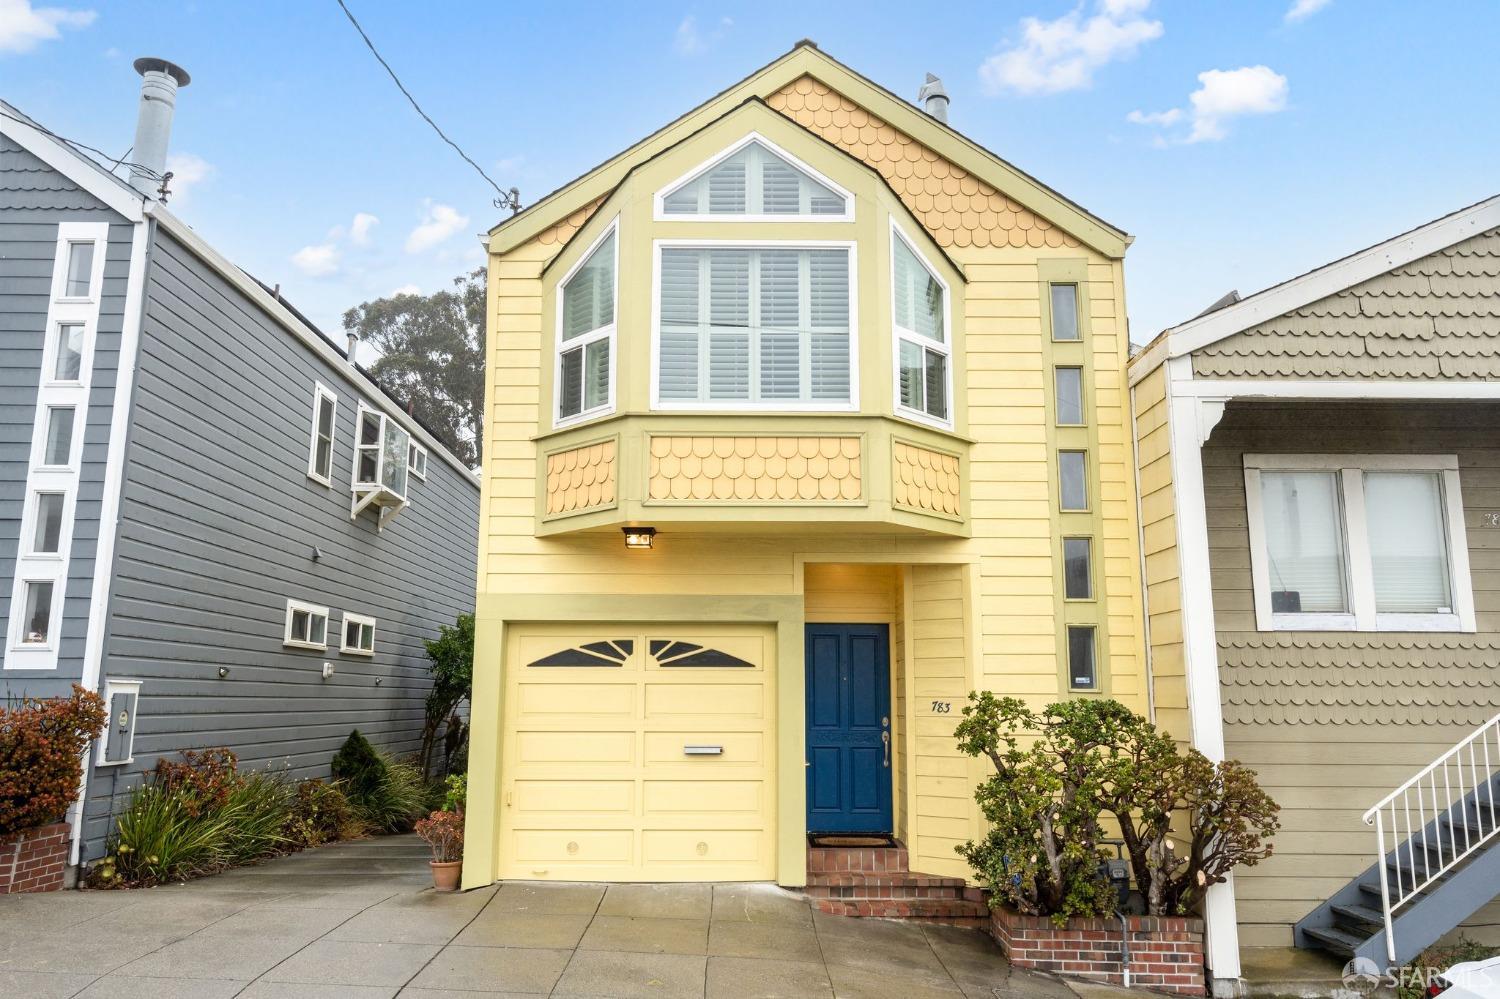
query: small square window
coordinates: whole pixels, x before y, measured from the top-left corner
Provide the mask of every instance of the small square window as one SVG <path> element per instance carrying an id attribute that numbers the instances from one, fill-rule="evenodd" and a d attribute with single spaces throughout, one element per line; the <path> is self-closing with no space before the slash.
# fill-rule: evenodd
<path id="1" fill-rule="evenodd" d="M 65 494 L 60 492 L 43 492 L 37 494 L 35 525 L 32 542 L 31 554 L 59 554 L 65 501 Z"/>
<path id="2" fill-rule="evenodd" d="M 49 580 L 32 580 L 25 582 L 21 644 L 31 646 L 47 646 L 51 641 L 55 583 Z"/>
<path id="3" fill-rule="evenodd" d="M 1091 538 L 1064 538 L 1063 543 L 1064 569 L 1064 599 L 1079 600 L 1089 600 L 1093 598 L 1092 585 Z"/>
<path id="4" fill-rule="evenodd" d="M 287 612 L 284 644 L 288 646 L 321 650 L 326 649 L 327 643 L 328 608 L 290 600 L 287 603 Z"/>
<path id="5" fill-rule="evenodd" d="M 368 656 L 374 654 L 374 633 L 376 622 L 374 618 L 345 612 L 343 619 L 341 649 L 342 653 Z"/>
<path id="6" fill-rule="evenodd" d="M 1094 690 L 1098 688 L 1098 682 L 1096 662 L 1096 626 L 1070 626 L 1066 628 L 1067 638 L 1067 648 L 1070 688 L 1082 690 Z"/>
<path id="7" fill-rule="evenodd" d="M 1051 284 L 1050 289 L 1052 339 L 1058 341 L 1076 341 L 1080 339 L 1078 316 L 1077 285 L 1072 284 Z"/>
<path id="8" fill-rule="evenodd" d="M 409 448 L 408 471 L 411 476 L 425 482 L 426 476 L 428 451 L 419 444 L 411 443 Z"/>
<path id="9" fill-rule="evenodd" d="M 47 413 L 47 425 L 42 462 L 46 466 L 64 467 L 70 464 L 74 431 L 75 411 L 74 407 L 49 407 Z"/>
<path id="10" fill-rule="evenodd" d="M 1088 509 L 1087 469 L 1086 454 L 1082 451 L 1059 451 L 1060 508 L 1065 511 L 1083 511 Z"/>
<path id="11" fill-rule="evenodd" d="M 87 242 L 72 242 L 68 244 L 64 294 L 66 297 L 85 298 L 91 295 L 92 276 L 95 246 L 91 240 Z"/>
<path id="12" fill-rule="evenodd" d="M 81 376 L 84 335 L 84 325 L 79 323 L 65 323 L 58 326 L 54 335 L 54 353 L 53 380 L 61 382 L 78 382 Z"/>
<path id="13" fill-rule="evenodd" d="M 1069 426 L 1085 425 L 1083 406 L 1082 369 L 1078 367 L 1057 367 L 1055 371 L 1055 395 L 1056 421 L 1058 425 Z"/>

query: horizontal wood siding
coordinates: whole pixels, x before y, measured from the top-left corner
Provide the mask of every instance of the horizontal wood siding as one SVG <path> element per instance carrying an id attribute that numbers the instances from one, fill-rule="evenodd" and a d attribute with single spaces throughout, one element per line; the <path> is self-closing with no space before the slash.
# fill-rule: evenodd
<path id="1" fill-rule="evenodd" d="M 1500 508 L 1500 450 L 1493 432 L 1500 406 L 1473 404 L 1402 404 L 1232 403 L 1202 452 L 1227 752 L 1259 771 L 1263 785 L 1282 808 L 1283 831 L 1275 838 L 1276 854 L 1262 865 L 1235 874 L 1242 945 L 1290 945 L 1291 925 L 1374 861 L 1375 833 L 1361 821 L 1362 812 L 1500 710 L 1500 685 L 1496 681 L 1500 631 L 1500 532 L 1480 526 L 1482 513 Z M 1478 628 L 1475 635 L 1376 633 L 1256 632 L 1246 517 L 1243 457 L 1245 453 L 1392 453 L 1458 455 Z M 1500 942 L 1500 906 L 1490 905 L 1465 925 L 1469 935 Z"/>
<path id="2" fill-rule="evenodd" d="M 157 759 L 187 748 L 227 745 L 238 753 L 243 767 L 270 767 L 297 777 L 326 775 L 333 751 L 355 727 L 393 754 L 416 750 L 429 680 L 423 642 L 474 606 L 478 481 L 433 455 L 424 481 L 410 480 L 407 507 L 379 532 L 372 511 L 350 520 L 353 438 L 359 394 L 342 366 L 323 361 L 167 235 L 158 234 L 153 255 L 131 428 L 105 667 L 110 677 L 142 679 L 134 765 L 97 770 L 87 809 L 86 856 L 98 856 L 112 811 Z M 315 380 L 339 395 L 331 489 L 307 477 Z M 287 649 L 282 644 L 287 598 L 330 607 L 329 648 L 324 652 Z M 340 654 L 338 628 L 344 610 L 377 618 L 374 658 Z M 333 663 L 336 676 L 323 680 L 322 663 Z"/>
<path id="3" fill-rule="evenodd" d="M 0 136 L 0 636 L 8 620 L 25 493 L 59 222 L 106 222 L 110 225 L 93 362 L 88 412 L 83 423 L 84 441 L 66 594 L 61 622 L 58 668 L 0 672 L 0 696 L 63 696 L 81 676 L 99 526 L 102 491 L 131 248 L 132 226 L 94 197 L 15 144 L 9 137 Z"/>

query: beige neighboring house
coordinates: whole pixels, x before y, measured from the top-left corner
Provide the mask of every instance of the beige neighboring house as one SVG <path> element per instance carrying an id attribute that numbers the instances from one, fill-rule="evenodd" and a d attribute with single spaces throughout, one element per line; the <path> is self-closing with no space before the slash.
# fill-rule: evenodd
<path id="1" fill-rule="evenodd" d="M 1228 296 L 1207 313 L 1162 333 L 1130 365 L 1157 719 L 1211 756 L 1244 760 L 1283 808 L 1274 857 L 1214 890 L 1209 904 L 1211 967 L 1220 991 L 1238 976 L 1242 948 L 1294 945 L 1371 958 L 1383 967 L 1462 927 L 1469 936 L 1497 942 L 1500 852 L 1491 802 L 1498 801 L 1500 628 L 1500 198 L 1491 199 L 1244 299 Z"/>

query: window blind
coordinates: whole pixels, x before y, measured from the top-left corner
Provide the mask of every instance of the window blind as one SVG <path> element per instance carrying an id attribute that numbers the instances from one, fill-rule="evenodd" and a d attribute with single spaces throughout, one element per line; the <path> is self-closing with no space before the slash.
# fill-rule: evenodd
<path id="1" fill-rule="evenodd" d="M 893 274 L 895 306 L 894 322 L 898 327 L 939 342 L 945 342 L 943 288 L 901 238 L 893 236 L 894 254 Z"/>
<path id="2" fill-rule="evenodd" d="M 693 248 L 667 247 L 661 251 L 658 393 L 661 401 L 774 403 L 847 402 L 850 398 L 849 253 L 844 249 L 745 248 L 733 247 Z"/>
<path id="3" fill-rule="evenodd" d="M 571 276 L 563 292 L 563 339 L 568 340 L 602 327 L 610 325 L 614 322 L 614 251 L 615 235 L 612 231 L 595 249 L 583 265 Z"/>
<path id="4" fill-rule="evenodd" d="M 1364 474 L 1365 506 L 1377 613 L 1452 613 L 1446 533 L 1439 476 L 1429 472 L 1368 472 Z"/>
<path id="5" fill-rule="evenodd" d="M 1268 471 L 1261 474 L 1263 515 L 1273 611 L 1289 613 L 1348 613 L 1349 605 L 1346 589 L 1342 523 L 1337 472 L 1274 472 Z"/>
<path id="6" fill-rule="evenodd" d="M 799 216 L 841 215 L 846 211 L 847 199 L 757 141 L 751 142 L 704 173 L 669 192 L 663 198 L 663 211 L 669 215 L 776 215 Z"/>

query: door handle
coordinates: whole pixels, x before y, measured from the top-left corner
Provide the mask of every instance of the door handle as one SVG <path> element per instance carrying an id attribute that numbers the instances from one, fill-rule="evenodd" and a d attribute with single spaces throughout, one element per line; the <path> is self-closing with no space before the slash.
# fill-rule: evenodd
<path id="1" fill-rule="evenodd" d="M 890 765 L 890 735 L 889 731 L 882 731 L 882 737 L 884 752 L 884 756 L 883 765 L 888 769 Z"/>

